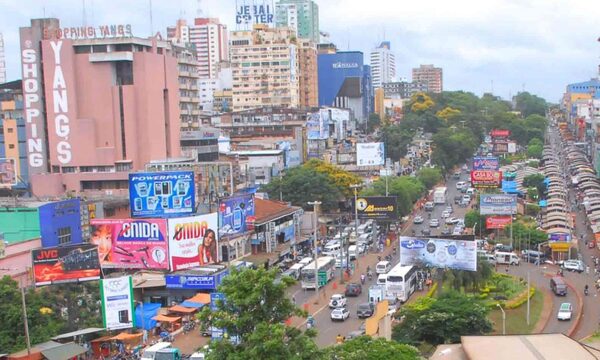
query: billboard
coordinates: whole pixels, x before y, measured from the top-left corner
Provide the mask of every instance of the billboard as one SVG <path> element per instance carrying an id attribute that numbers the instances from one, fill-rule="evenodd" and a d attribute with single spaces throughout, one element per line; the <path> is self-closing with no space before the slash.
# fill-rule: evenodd
<path id="1" fill-rule="evenodd" d="M 39 206 L 39 215 L 41 242 L 43 247 L 50 247 L 68 244 L 78 244 L 83 242 L 81 223 L 81 202 L 79 198 L 53 202 Z"/>
<path id="2" fill-rule="evenodd" d="M 571 235 L 566 233 L 550 233 L 552 234 L 548 234 L 548 241 L 551 242 L 570 242 L 571 240 Z"/>
<path id="3" fill-rule="evenodd" d="M 490 132 L 490 136 L 493 138 L 504 137 L 509 137 L 511 133 L 510 130 L 502 129 L 494 129 Z"/>
<path id="4" fill-rule="evenodd" d="M 193 213 L 195 209 L 195 197 L 194 174 L 192 171 L 173 171 L 169 172 L 141 173 L 135 173 L 129 174 L 129 181 L 130 203 L 132 217 L 159 217 L 183 215 Z"/>
<path id="5" fill-rule="evenodd" d="M 219 237 L 224 236 L 228 236 L 246 232 L 247 231 L 253 229 L 255 219 L 255 206 L 253 193 L 243 195 L 221 200 L 219 207 Z"/>
<path id="6" fill-rule="evenodd" d="M 91 243 L 98 246 L 98 250 L 102 267 L 107 268 L 152 269 L 169 269 L 168 255 L 167 224 L 166 219 L 94 219 L 90 221 L 91 231 Z"/>
<path id="7" fill-rule="evenodd" d="M 102 304 L 103 326 L 108 330 L 114 330 L 130 328 L 135 326 L 135 317 L 133 316 L 134 302 L 132 280 L 131 276 L 125 276 L 121 277 L 104 279 L 100 281 L 100 296 Z"/>
<path id="8" fill-rule="evenodd" d="M 498 170 L 500 165 L 499 160 L 497 157 L 474 157 L 473 159 L 473 163 L 472 170 Z"/>
<path id="9" fill-rule="evenodd" d="M 480 194 L 480 215 L 513 215 L 517 213 L 517 194 Z"/>
<path id="10" fill-rule="evenodd" d="M 397 198 L 390 196 L 386 197 L 380 196 L 371 196 L 367 197 L 358 197 L 355 205 L 357 208 L 358 218 L 361 219 L 390 220 L 395 220 L 398 218 L 397 213 Z"/>
<path id="11" fill-rule="evenodd" d="M 266 24 L 274 24 L 274 14 L 271 2 L 262 1 L 262 5 L 253 0 L 252 5 L 244 3 L 242 5 L 236 6 L 236 13 L 235 20 L 237 25 Z"/>
<path id="12" fill-rule="evenodd" d="M 186 289 L 203 290 L 216 290 L 224 277 L 228 275 L 229 271 L 226 270 L 217 274 L 207 275 L 179 274 L 173 274 L 165 275 L 166 288 Z"/>
<path id="13" fill-rule="evenodd" d="M 179 218 L 172 218 L 168 219 L 170 260 L 171 270 L 175 271 L 210 264 L 218 263 L 218 216 L 216 212 L 210 214 Z"/>
<path id="14" fill-rule="evenodd" d="M 0 158 L 0 187 L 8 187 L 16 185 L 18 181 L 17 166 L 15 160 L 11 158 Z"/>
<path id="15" fill-rule="evenodd" d="M 503 229 L 512 222 L 512 217 L 510 216 L 491 216 L 486 218 L 486 229 Z"/>
<path id="16" fill-rule="evenodd" d="M 415 265 L 473 271 L 477 271 L 477 245 L 475 241 L 471 241 L 431 238 L 421 238 L 400 236 L 400 262 L 402 266 L 411 265 Z"/>
<path id="17" fill-rule="evenodd" d="M 490 170 L 472 170 L 471 173 L 471 181 L 474 187 L 499 187 L 501 183 L 502 179 L 502 172 L 498 171 Z"/>
<path id="18" fill-rule="evenodd" d="M 95 245 L 85 244 L 56 247 L 36 249 L 32 250 L 32 259 L 34 278 L 34 282 L 36 286 L 64 283 L 96 280 L 100 278 L 100 266 L 98 249 Z"/>
<path id="19" fill-rule="evenodd" d="M 319 112 L 310 114 L 306 124 L 307 128 L 307 140 L 323 140 L 329 138 L 329 114 L 326 110 L 325 112 Z"/>
<path id="20" fill-rule="evenodd" d="M 357 157 L 357 166 L 376 166 L 385 164 L 385 157 L 384 142 L 379 142 L 377 143 L 356 143 Z"/>

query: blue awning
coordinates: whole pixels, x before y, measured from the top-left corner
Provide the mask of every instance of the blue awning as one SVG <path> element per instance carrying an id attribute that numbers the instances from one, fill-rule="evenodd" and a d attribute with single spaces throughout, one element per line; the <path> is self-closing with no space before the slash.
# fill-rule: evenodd
<path id="1" fill-rule="evenodd" d="M 546 207 L 547 205 L 547 200 L 540 200 L 538 204 L 541 207 Z"/>
<path id="2" fill-rule="evenodd" d="M 156 320 L 152 320 L 152 317 L 156 316 L 162 304 L 156 303 L 143 303 L 143 314 L 142 312 L 142 308 L 141 304 L 136 307 L 135 311 L 136 321 L 136 326 L 141 329 L 143 324 L 144 329 L 149 330 L 153 329 L 156 325 Z M 143 321 L 141 320 L 143 315 Z"/>
<path id="3" fill-rule="evenodd" d="M 190 308 L 200 308 L 204 306 L 204 304 L 200 303 L 193 302 L 191 301 L 187 301 L 187 300 L 179 304 L 182 306 Z"/>

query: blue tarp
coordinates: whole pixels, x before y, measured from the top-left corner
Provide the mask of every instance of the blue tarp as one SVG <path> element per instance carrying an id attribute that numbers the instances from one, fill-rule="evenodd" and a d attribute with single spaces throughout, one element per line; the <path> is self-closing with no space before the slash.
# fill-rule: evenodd
<path id="1" fill-rule="evenodd" d="M 508 194 L 520 194 L 522 193 L 518 190 L 517 189 L 517 182 L 515 181 L 502 181 L 502 191 Z"/>
<path id="2" fill-rule="evenodd" d="M 547 186 L 549 185 L 550 181 L 550 179 L 546 177 L 545 179 L 544 177 L 543 183 Z"/>
<path id="3" fill-rule="evenodd" d="M 142 324 L 146 330 L 152 330 L 156 325 L 156 320 L 152 320 L 152 317 L 156 316 L 162 304 L 156 303 L 143 303 L 143 313 L 144 321 L 142 322 L 142 310 L 141 305 L 137 305 L 135 312 L 136 325 L 138 328 L 142 328 Z"/>
<path id="4" fill-rule="evenodd" d="M 183 302 L 179 304 L 179 305 L 190 308 L 200 308 L 204 306 L 204 304 L 200 303 L 199 303 L 188 301 L 187 300 Z"/>
<path id="5" fill-rule="evenodd" d="M 538 203 L 540 207 L 546 207 L 547 205 L 547 200 L 540 200 L 539 203 Z"/>

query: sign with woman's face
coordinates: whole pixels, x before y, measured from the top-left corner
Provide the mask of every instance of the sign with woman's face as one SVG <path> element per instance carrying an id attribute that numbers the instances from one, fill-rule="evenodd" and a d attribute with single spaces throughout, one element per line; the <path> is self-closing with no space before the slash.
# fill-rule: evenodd
<path id="1" fill-rule="evenodd" d="M 217 213 L 179 218 L 172 218 L 168 220 L 169 236 L 170 262 L 172 271 L 180 270 L 218 262 L 218 236 L 217 232 L 218 226 L 218 218 Z"/>

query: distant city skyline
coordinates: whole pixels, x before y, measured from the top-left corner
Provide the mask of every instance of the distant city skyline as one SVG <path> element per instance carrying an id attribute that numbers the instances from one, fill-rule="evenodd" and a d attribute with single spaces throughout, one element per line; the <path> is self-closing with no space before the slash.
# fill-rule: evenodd
<path id="1" fill-rule="evenodd" d="M 506 98 L 523 90 L 542 96 L 549 101 L 557 102 L 568 83 L 583 81 L 598 76 L 600 48 L 596 12 L 590 10 L 597 6 L 596 0 L 584 0 L 573 3 L 565 0 L 489 1 L 458 0 L 454 2 L 434 1 L 400 4 L 394 0 L 371 0 L 366 7 L 364 0 L 318 0 L 320 30 L 329 34 L 329 40 L 341 49 L 362 51 L 368 64 L 370 51 L 382 41 L 392 41 L 395 58 L 397 78 L 410 78 L 411 69 L 422 64 L 434 64 L 444 70 L 444 90 L 463 90 L 481 94 L 493 90 L 494 94 Z M 135 36 L 145 37 L 158 32 L 166 39 L 166 28 L 173 25 L 179 17 L 191 21 L 196 17 L 217 17 L 231 30 L 235 30 L 236 5 L 251 4 L 251 0 L 202 0 L 200 14 L 197 0 L 181 0 L 173 2 L 154 1 L 150 18 L 149 0 L 134 0 L 120 3 L 117 9 L 112 3 L 89 0 L 80 2 L 61 0 L 26 0 L 20 1 L 0 0 L 0 32 L 4 34 L 7 74 L 7 81 L 21 79 L 18 34 L 19 27 L 28 26 L 30 18 L 57 17 L 65 27 L 86 25 L 131 24 Z M 265 2 L 275 4 L 277 0 Z"/>

